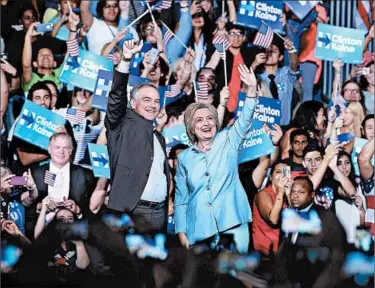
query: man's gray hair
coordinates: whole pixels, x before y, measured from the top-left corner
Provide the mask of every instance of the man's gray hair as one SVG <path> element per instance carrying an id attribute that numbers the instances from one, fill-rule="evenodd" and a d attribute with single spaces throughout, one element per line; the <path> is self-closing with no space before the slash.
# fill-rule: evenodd
<path id="1" fill-rule="evenodd" d="M 140 93 L 139 93 L 141 89 L 146 87 L 150 87 L 154 88 L 159 94 L 159 91 L 157 87 L 154 84 L 150 83 L 143 83 L 135 86 L 130 93 L 130 99 L 138 100 L 139 96 Z"/>
<path id="2" fill-rule="evenodd" d="M 193 144 L 197 142 L 198 140 L 195 134 L 194 129 L 194 125 L 193 121 L 194 115 L 195 114 L 197 110 L 204 109 L 208 109 L 211 113 L 212 114 L 214 119 L 217 132 L 220 130 L 220 124 L 219 122 L 217 110 L 213 105 L 204 103 L 198 103 L 193 103 L 188 106 L 185 111 L 184 116 L 184 120 L 186 128 L 187 135 L 190 140 Z"/>

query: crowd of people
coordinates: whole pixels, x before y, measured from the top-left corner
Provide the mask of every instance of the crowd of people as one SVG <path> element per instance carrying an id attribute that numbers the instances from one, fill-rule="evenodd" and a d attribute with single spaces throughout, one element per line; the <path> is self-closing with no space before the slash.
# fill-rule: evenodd
<path id="1" fill-rule="evenodd" d="M 352 66 L 350 75 L 342 75 L 344 63 L 340 58 L 331 63 L 334 70 L 333 89 L 327 96 L 323 92 L 323 60 L 314 56 L 318 23 L 329 23 L 330 9 L 340 9 L 331 1 L 320 1 L 302 22 L 286 4 L 280 20 L 285 33 L 283 37 L 274 34 L 272 42 L 266 49 L 252 44 L 258 29 L 245 28 L 236 22 L 239 1 L 198 0 L 162 1 L 1 0 L 1 224 L 2 246 L 1 269 L 4 287 L 87 287 L 92 286 L 127 287 L 362 287 L 373 284 L 373 279 L 358 280 L 357 274 L 346 275 L 343 271 L 349 254 L 357 252 L 373 264 L 374 242 L 374 84 L 374 53 L 367 51 L 374 42 L 374 24 L 368 23 L 363 51 L 363 63 Z M 68 58 L 84 50 L 109 59 L 113 64 L 113 77 L 105 111 L 92 107 L 93 91 L 61 82 L 60 75 Z M 273 146 L 273 153 L 239 164 L 238 160 L 242 144 L 254 122 L 254 115 L 261 97 L 280 101 L 280 124 L 261 123 Z M 21 111 L 27 100 L 68 120 L 49 139 L 48 150 L 14 133 L 23 120 Z M 91 142 L 108 148 L 110 178 L 95 177 L 88 147 Z M 178 125 L 184 125 L 188 139 L 170 145 L 163 136 L 163 131 Z M 234 262 L 256 254 L 257 265 L 234 264 L 223 273 L 223 256 Z M 160 88 L 164 86 L 170 87 L 173 100 L 167 106 L 161 99 Z M 128 83 L 134 75 L 144 80 L 128 93 Z M 229 44 L 224 55 L 214 44 L 219 38 Z M 72 108 L 85 116 L 80 120 L 67 117 Z M 135 234 L 147 240 L 134 248 Z M 52 30 L 40 32 L 41 24 L 52 24 Z M 240 91 L 246 95 L 238 114 Z M 314 214 L 320 221 L 318 232 L 313 225 Z M 288 222 L 287 213 L 295 212 L 293 220 Z M 154 251 L 168 252 L 166 259 Z M 160 242 L 160 235 L 165 235 L 165 244 Z"/>

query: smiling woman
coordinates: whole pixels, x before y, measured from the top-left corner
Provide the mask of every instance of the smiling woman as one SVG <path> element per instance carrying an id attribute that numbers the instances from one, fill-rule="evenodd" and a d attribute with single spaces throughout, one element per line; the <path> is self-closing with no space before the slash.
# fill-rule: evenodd
<path id="1" fill-rule="evenodd" d="M 216 109 L 211 104 L 197 103 L 190 104 L 186 110 L 184 116 L 187 133 L 193 145 L 179 154 L 176 172 L 175 213 L 176 233 L 178 233 L 181 244 L 185 247 L 203 242 L 210 247 L 215 247 L 220 244 L 224 234 L 232 234 L 238 252 L 247 253 L 249 242 L 248 224 L 252 217 L 246 194 L 239 179 L 237 159 L 240 146 L 246 133 L 250 127 L 257 102 L 256 96 L 256 78 L 245 66 L 239 66 L 242 81 L 247 84 L 249 88 L 242 113 L 232 127 L 219 133 L 220 126 Z"/>

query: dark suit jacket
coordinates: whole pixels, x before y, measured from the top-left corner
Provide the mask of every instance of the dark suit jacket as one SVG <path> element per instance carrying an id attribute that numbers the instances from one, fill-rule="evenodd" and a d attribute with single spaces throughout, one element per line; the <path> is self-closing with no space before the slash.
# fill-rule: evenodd
<path id="1" fill-rule="evenodd" d="M 69 199 L 74 200 L 79 207 L 83 210 L 88 204 L 88 200 L 95 187 L 96 182 L 91 171 L 89 170 L 73 164 L 70 164 L 70 182 Z M 35 203 L 41 202 L 48 194 L 48 185 L 44 181 L 45 174 L 48 169 L 49 171 L 49 164 L 45 164 L 45 165 L 37 167 L 31 170 L 31 172 L 38 190 L 38 197 Z"/>
<path id="2" fill-rule="evenodd" d="M 147 182 L 153 160 L 154 131 L 152 121 L 147 120 L 142 117 L 127 107 L 128 103 L 127 98 L 127 86 L 129 74 L 125 74 L 115 71 L 113 81 L 112 88 L 108 99 L 105 126 L 107 130 L 108 148 L 110 159 L 111 187 L 109 198 L 108 208 L 122 212 L 126 211 L 131 212 L 136 206 L 143 192 Z M 169 189 L 169 168 L 166 153 L 165 156 L 164 170 L 167 180 L 167 196 Z M 164 152 L 166 147 L 164 139 L 160 133 L 155 132 Z"/>
<path id="3" fill-rule="evenodd" d="M 319 288 L 330 287 L 340 287 L 340 271 L 344 260 L 347 249 L 346 235 L 342 226 L 333 212 L 325 209 L 317 205 L 313 204 L 310 210 L 314 209 L 318 214 L 322 223 L 322 230 L 318 235 L 299 234 L 295 244 L 291 244 L 291 235 L 288 236 L 281 245 L 275 265 L 276 269 L 271 287 L 294 287 L 292 283 L 301 283 L 301 287 L 315 287 Z M 310 262 L 307 258 L 309 251 L 317 252 L 317 258 L 314 263 Z"/>

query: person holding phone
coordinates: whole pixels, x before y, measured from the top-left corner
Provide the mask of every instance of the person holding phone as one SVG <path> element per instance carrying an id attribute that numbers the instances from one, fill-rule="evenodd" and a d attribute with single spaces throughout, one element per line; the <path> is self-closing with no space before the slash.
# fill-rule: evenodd
<path id="1" fill-rule="evenodd" d="M 234 239 L 239 253 L 247 253 L 250 240 L 248 228 L 248 222 L 252 220 L 251 212 L 246 193 L 239 179 L 237 159 L 239 148 L 252 122 L 254 112 L 258 101 L 256 94 L 256 79 L 254 73 L 242 64 L 239 68 L 242 81 L 249 87 L 243 110 L 236 122 L 229 129 L 219 132 L 220 128 L 217 111 L 213 105 L 202 103 L 194 103 L 189 105 L 185 112 L 185 124 L 188 136 L 193 145 L 179 154 L 175 178 L 176 184 L 175 200 L 174 204 L 175 212 L 176 233 L 179 237 L 181 244 L 186 248 L 201 242 L 207 242 L 216 247 L 220 241 L 222 234 L 234 234 Z"/>
<path id="2" fill-rule="evenodd" d="M 282 162 L 278 162 L 273 168 L 271 172 L 270 182 L 267 187 L 255 195 L 253 206 L 253 214 L 252 233 L 254 249 L 259 252 L 265 257 L 268 258 L 276 253 L 277 253 L 279 247 L 280 231 L 281 213 L 287 206 L 292 181 L 290 174 L 290 166 Z M 289 169 L 289 176 L 282 171 Z"/>

